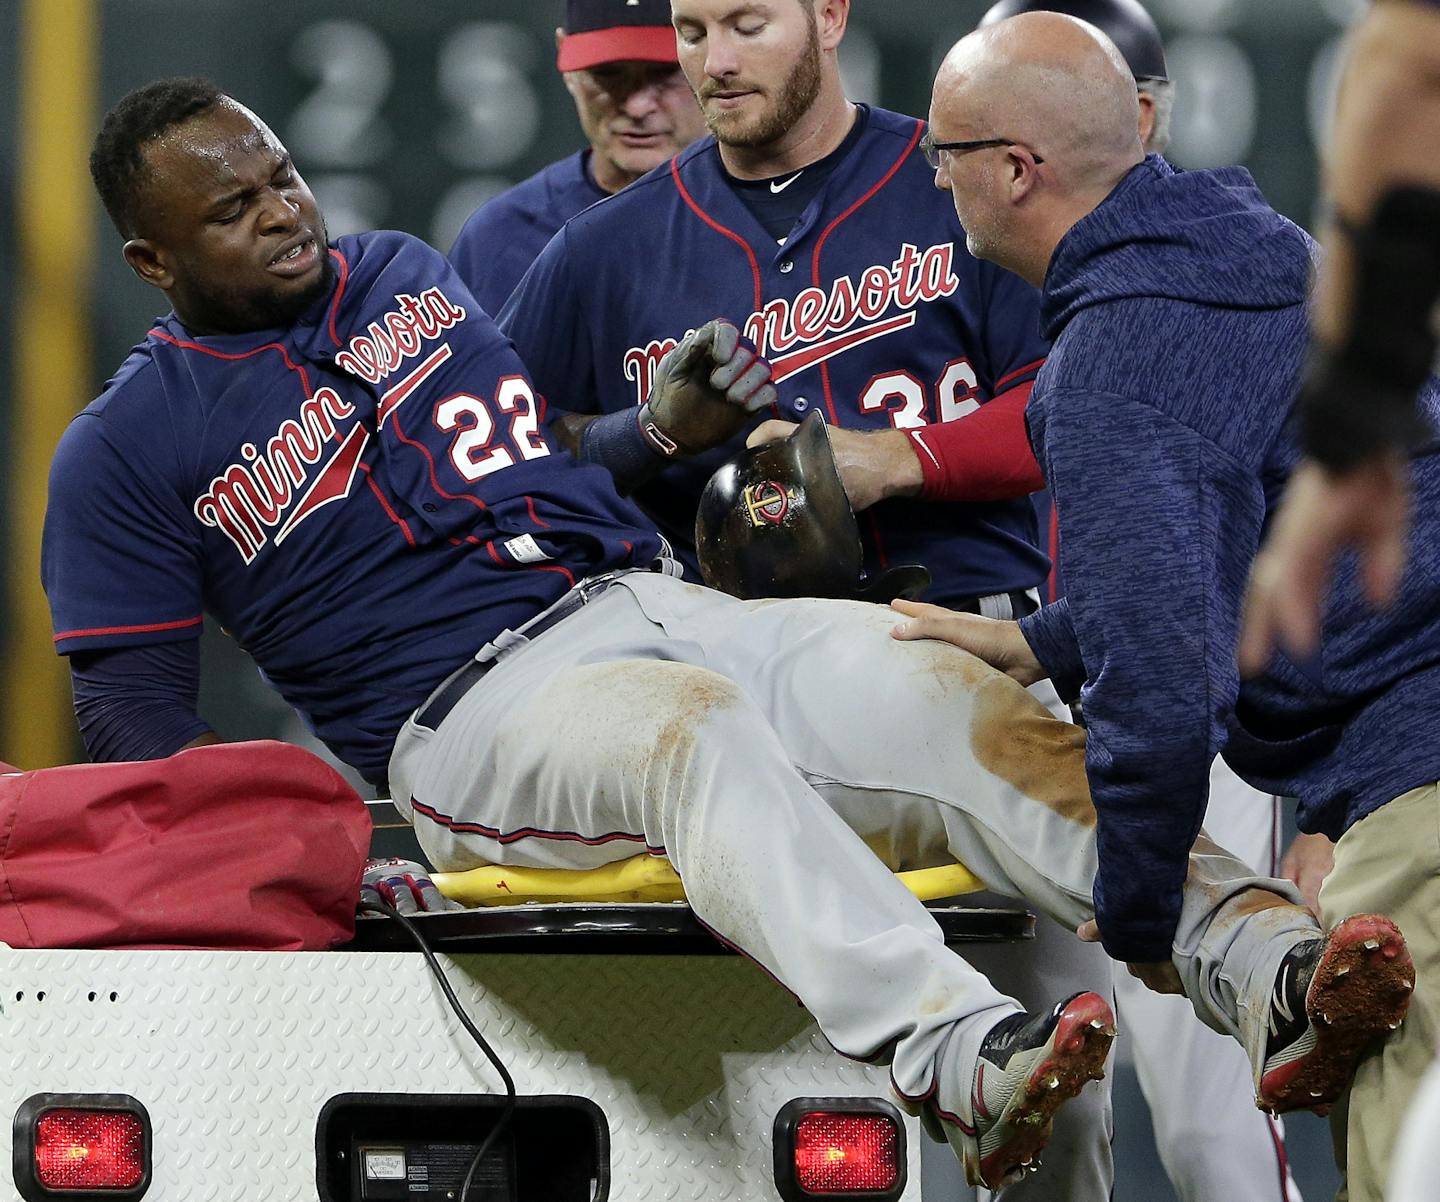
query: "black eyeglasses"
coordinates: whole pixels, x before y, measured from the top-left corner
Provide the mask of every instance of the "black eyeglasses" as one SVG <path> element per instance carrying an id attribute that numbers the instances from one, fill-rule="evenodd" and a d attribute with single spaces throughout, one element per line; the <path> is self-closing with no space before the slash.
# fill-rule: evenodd
<path id="1" fill-rule="evenodd" d="M 940 151 L 960 153 L 1000 146 L 1024 145 L 1011 139 L 997 138 L 941 143 L 935 141 L 931 130 L 927 130 L 920 142 L 920 149 L 931 169 L 938 169 L 940 165 Z M 1044 158 L 1032 152 L 1032 156 L 1037 164 L 1045 162 Z"/>

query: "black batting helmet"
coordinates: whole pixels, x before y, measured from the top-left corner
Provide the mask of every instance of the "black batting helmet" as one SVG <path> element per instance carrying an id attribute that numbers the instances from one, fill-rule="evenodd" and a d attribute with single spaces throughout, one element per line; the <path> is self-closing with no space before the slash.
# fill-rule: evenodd
<path id="1" fill-rule="evenodd" d="M 696 519 L 696 549 L 706 585 L 744 599 L 788 597 L 838 597 L 885 603 L 900 596 L 918 600 L 930 583 L 929 571 L 919 565 L 898 566 L 869 581 L 863 577 L 863 552 L 858 525 L 835 463 L 826 426 L 819 411 L 810 412 L 791 437 L 748 449 L 718 468 L 703 490 Z"/>
<path id="2" fill-rule="evenodd" d="M 1151 16 L 1138 0 L 1000 0 L 982 18 L 977 28 L 982 28 L 1023 13 L 1038 12 L 1055 12 L 1086 21 L 1099 29 L 1116 44 L 1136 80 L 1169 80 L 1161 36 Z"/>

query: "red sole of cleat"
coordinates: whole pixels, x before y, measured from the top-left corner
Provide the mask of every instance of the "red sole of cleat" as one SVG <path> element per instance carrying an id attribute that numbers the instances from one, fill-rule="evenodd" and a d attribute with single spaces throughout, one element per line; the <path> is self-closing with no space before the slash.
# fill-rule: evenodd
<path id="1" fill-rule="evenodd" d="M 1327 1110 L 1349 1084 L 1358 1061 L 1372 1043 L 1397 1028 L 1407 1012 L 1415 981 L 1415 969 L 1401 933 L 1389 919 L 1375 915 L 1356 915 L 1341 922 L 1330 933 L 1306 995 L 1306 1011 L 1316 1035 L 1315 1046 L 1306 1054 L 1264 1076 L 1256 1104 L 1276 1114 L 1298 1109 Z"/>
<path id="2" fill-rule="evenodd" d="M 1097 993 L 1083 993 L 1072 999 L 1060 1016 L 1049 1042 L 1051 1050 L 1031 1071 L 998 1120 L 1010 1129 L 1001 1145 L 979 1163 L 979 1183 L 995 1190 L 1010 1181 L 1038 1156 L 1050 1136 L 1053 1117 L 1060 1105 L 1077 1095 L 1087 1082 L 1103 1077 L 1103 1067 L 1117 1031 L 1112 1008 Z"/>

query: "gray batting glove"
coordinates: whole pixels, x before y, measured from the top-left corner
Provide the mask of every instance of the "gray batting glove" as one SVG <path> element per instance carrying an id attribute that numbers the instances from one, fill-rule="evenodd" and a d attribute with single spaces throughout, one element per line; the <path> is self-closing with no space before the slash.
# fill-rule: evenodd
<path id="1" fill-rule="evenodd" d="M 639 414 L 640 427 L 651 447 L 668 458 L 691 455 L 726 443 L 743 429 L 754 413 L 777 402 L 779 396 L 770 381 L 771 366 L 743 340 L 737 327 L 722 319 L 714 319 L 687 336 L 659 362 L 649 397 Z"/>
<path id="2" fill-rule="evenodd" d="M 413 861 L 393 857 L 368 860 L 361 879 L 360 902 L 383 902 L 403 915 L 464 909 L 461 905 L 445 897 L 429 878 L 427 869 Z"/>

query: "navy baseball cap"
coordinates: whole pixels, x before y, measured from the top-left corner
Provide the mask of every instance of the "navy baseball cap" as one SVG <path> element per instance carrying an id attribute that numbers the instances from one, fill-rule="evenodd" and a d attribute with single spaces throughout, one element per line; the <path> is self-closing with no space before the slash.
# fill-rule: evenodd
<path id="1" fill-rule="evenodd" d="M 670 24 L 670 0 L 566 0 L 563 24 L 564 36 L 559 45 L 557 64 L 561 71 L 574 71 L 618 61 L 678 62 L 674 30 Z"/>
<path id="2" fill-rule="evenodd" d="M 1086 21 L 1099 29 L 1115 43 L 1137 81 L 1168 81 L 1168 71 L 1161 37 L 1154 20 L 1138 0 L 1000 0 L 982 18 L 977 28 L 983 28 L 1023 13 L 1046 11 L 1067 15 Z"/>

